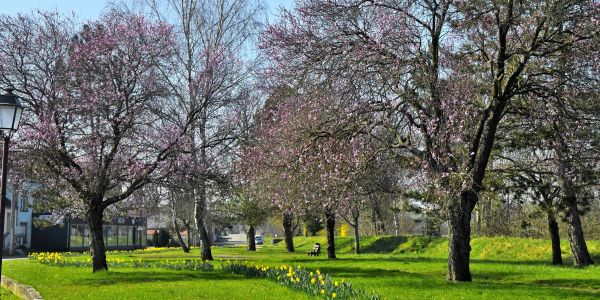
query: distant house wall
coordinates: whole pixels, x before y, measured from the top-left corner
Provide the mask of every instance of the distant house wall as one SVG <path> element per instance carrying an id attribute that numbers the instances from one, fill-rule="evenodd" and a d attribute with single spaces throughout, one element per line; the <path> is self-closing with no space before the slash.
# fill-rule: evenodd
<path id="1" fill-rule="evenodd" d="M 11 252 L 11 242 L 13 247 L 25 246 L 27 248 L 31 248 L 32 220 L 32 211 L 33 201 L 31 194 L 38 186 L 36 183 L 24 182 L 18 187 L 17 194 L 13 193 L 15 186 L 9 182 L 7 188 L 5 208 L 4 225 L 4 249 Z"/>

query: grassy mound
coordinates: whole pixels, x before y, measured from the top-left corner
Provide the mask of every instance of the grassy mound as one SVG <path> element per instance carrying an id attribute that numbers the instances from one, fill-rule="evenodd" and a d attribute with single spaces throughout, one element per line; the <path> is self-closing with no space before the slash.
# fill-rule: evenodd
<path id="1" fill-rule="evenodd" d="M 542 239 L 507 237 L 474 237 L 471 241 L 472 252 L 470 257 L 474 260 L 490 260 L 509 261 L 513 260 L 539 262 L 549 261 L 551 257 L 551 241 Z M 409 254 L 439 258 L 447 258 L 447 238 L 441 237 L 411 236 L 366 236 L 361 239 L 361 252 L 367 254 Z M 326 238 L 322 236 L 314 237 L 294 237 L 294 244 L 298 252 L 312 250 L 314 243 L 321 243 L 323 252 L 325 252 L 327 243 Z M 336 253 L 349 254 L 354 252 L 354 239 L 350 237 L 337 237 L 336 242 Z M 588 248 L 592 256 L 600 263 L 600 241 L 588 241 Z M 561 247 L 563 257 L 568 265 L 571 255 L 568 240 L 562 240 Z M 267 247 L 284 248 L 284 242 L 273 245 L 267 244 Z"/>
<path id="2" fill-rule="evenodd" d="M 445 279 L 447 264 L 447 239 L 416 236 L 386 237 L 366 237 L 360 241 L 365 254 L 353 255 L 354 241 L 352 237 L 337 238 L 338 259 L 328 260 L 326 256 L 308 257 L 305 251 L 311 250 L 315 242 L 321 243 L 325 252 L 326 237 L 295 237 L 296 253 L 287 253 L 283 242 L 272 246 L 269 239 L 254 252 L 248 252 L 245 247 L 213 247 L 214 266 L 233 263 L 253 264 L 278 268 L 282 265 L 299 267 L 310 272 L 317 270 L 330 275 L 333 282 L 347 282 L 364 291 L 378 294 L 385 299 L 600 299 L 600 265 L 577 269 L 569 261 L 569 244 L 563 240 L 564 266 L 550 265 L 550 242 L 546 240 L 508 237 L 476 237 L 472 239 L 472 283 L 449 284 Z M 111 267 L 109 272 L 92 273 L 90 267 L 55 266 L 31 260 L 6 260 L 3 272 L 12 278 L 34 287 L 48 300 L 114 299 L 141 300 L 185 299 L 313 299 L 312 295 L 287 287 L 275 281 L 222 272 L 204 272 L 158 268 Z M 198 260 L 199 248 L 193 248 L 191 253 L 183 253 L 179 248 L 163 249 L 149 249 L 137 251 L 115 251 L 107 254 L 110 261 L 139 261 L 151 264 L 171 264 L 177 261 Z M 600 241 L 588 241 L 588 248 L 600 263 Z M 89 261 L 89 254 L 69 254 L 67 258 L 74 261 Z"/>

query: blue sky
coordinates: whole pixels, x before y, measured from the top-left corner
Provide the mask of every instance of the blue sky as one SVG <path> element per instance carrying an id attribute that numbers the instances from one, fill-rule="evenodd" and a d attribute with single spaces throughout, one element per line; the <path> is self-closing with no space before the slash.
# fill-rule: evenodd
<path id="1" fill-rule="evenodd" d="M 13 15 L 19 12 L 27 13 L 37 9 L 46 10 L 56 10 L 60 12 L 67 13 L 75 12 L 81 21 L 97 18 L 104 7 L 109 3 L 113 2 L 118 3 L 122 1 L 118 0 L 35 0 L 0 0 L 0 7 L 2 13 Z M 294 0 L 262 0 L 269 13 L 271 19 L 276 15 L 278 7 L 282 6 L 288 8 L 292 8 Z M 123 1 L 127 3 L 129 1 Z"/>

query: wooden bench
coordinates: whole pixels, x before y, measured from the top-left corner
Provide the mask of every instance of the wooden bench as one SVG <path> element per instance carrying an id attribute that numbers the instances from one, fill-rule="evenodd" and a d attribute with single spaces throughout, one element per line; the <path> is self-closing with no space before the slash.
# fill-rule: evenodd
<path id="1" fill-rule="evenodd" d="M 320 254 L 320 249 L 321 245 L 319 243 L 315 243 L 314 247 L 312 251 L 308 252 L 307 253 L 308 256 L 319 256 Z"/>

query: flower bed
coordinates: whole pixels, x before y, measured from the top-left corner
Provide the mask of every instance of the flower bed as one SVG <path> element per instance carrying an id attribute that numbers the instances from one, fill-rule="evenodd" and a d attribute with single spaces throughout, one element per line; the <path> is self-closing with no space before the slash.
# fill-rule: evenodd
<path id="1" fill-rule="evenodd" d="M 284 286 L 313 295 L 330 299 L 360 299 L 377 300 L 381 297 L 376 294 L 366 292 L 354 287 L 351 283 L 344 280 L 334 281 L 330 275 L 321 273 L 320 270 L 308 271 L 299 267 L 283 266 L 273 267 L 238 261 L 223 261 L 219 269 L 215 269 L 212 264 L 200 260 L 190 259 L 180 260 L 148 261 L 139 259 L 133 260 L 127 260 L 120 258 L 107 258 L 108 267 L 135 268 L 160 268 L 174 270 L 181 270 L 207 272 L 219 271 L 244 275 L 248 277 L 265 278 L 272 280 Z M 41 252 L 29 254 L 29 257 L 43 264 L 62 267 L 92 267 L 91 258 L 84 260 L 65 259 L 65 256 L 73 256 L 70 254 Z"/>
<path id="2" fill-rule="evenodd" d="M 267 278 L 273 280 L 282 285 L 317 296 L 323 296 L 332 299 L 362 299 L 377 300 L 381 298 L 376 294 L 364 292 L 360 289 L 353 287 L 351 283 L 343 280 L 339 281 L 334 281 L 329 275 L 321 273 L 320 270 L 310 271 L 305 270 L 299 267 L 283 266 L 276 268 L 244 262 L 232 261 L 228 261 L 222 264 L 222 270 L 237 274 L 242 274 L 248 277 L 252 277 Z"/>
<path id="3" fill-rule="evenodd" d="M 174 270 L 182 270 L 208 272 L 213 271 L 214 267 L 212 264 L 193 259 L 177 260 L 155 261 L 151 262 L 139 259 L 135 260 L 126 260 L 118 258 L 115 259 L 107 258 L 107 265 L 110 267 L 137 268 L 160 268 Z M 36 260 L 41 263 L 55 266 L 68 267 L 92 267 L 91 257 L 84 261 L 76 260 L 71 260 L 65 259 L 65 256 L 60 253 L 43 253 L 33 253 L 29 255 L 30 258 Z"/>

